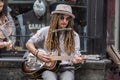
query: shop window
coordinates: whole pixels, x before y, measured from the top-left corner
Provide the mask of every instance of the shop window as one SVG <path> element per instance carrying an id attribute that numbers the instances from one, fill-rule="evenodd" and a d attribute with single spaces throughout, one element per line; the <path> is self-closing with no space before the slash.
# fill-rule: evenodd
<path id="1" fill-rule="evenodd" d="M 86 52 L 87 50 L 87 0 L 66 0 L 64 1 L 69 2 L 67 3 L 71 5 L 73 10 L 73 14 L 75 15 L 75 21 L 74 19 L 75 24 L 74 28 L 76 32 L 80 35 L 80 40 L 81 46 L 80 44 L 81 50 L 82 52 Z"/>
<path id="2" fill-rule="evenodd" d="M 87 40 L 86 36 L 87 34 L 87 27 L 86 29 L 87 25 L 87 20 L 86 22 L 87 14 L 87 0 L 63 0 L 65 1 L 72 6 L 73 10 L 73 14 L 74 13 L 76 17 L 75 20 L 75 24 L 74 28 L 76 32 L 80 35 L 81 50 L 83 51 L 87 51 L 87 44 L 86 46 Z M 33 3 L 30 3 L 28 4 L 27 0 L 24 4 L 22 2 L 24 1 L 17 1 L 13 0 L 15 1 L 8 1 L 9 5 L 12 9 L 12 10 L 11 14 L 16 22 L 16 27 L 17 25 L 16 29 L 16 37 L 17 41 L 16 39 L 16 45 L 14 45 L 23 49 L 25 48 L 21 47 L 21 43 L 22 44 L 20 40 L 22 39 L 20 39 L 21 37 L 21 33 L 20 32 L 21 29 L 18 25 L 20 24 L 18 24 L 16 16 L 20 14 L 26 13 L 31 10 L 32 10 Z M 22 37 L 26 37 L 29 35 L 25 35 L 23 36 Z M 57 0 L 60 1 L 62 0 Z M 16 3 L 19 2 L 21 3 Z M 45 19 L 47 16 L 44 18 Z M 28 5 L 26 5 L 27 3 Z M 46 14 L 48 14 L 47 12 Z M 46 24 L 48 24 L 47 22 Z"/>
<path id="3" fill-rule="evenodd" d="M 55 0 L 58 1 L 65 1 L 72 6 L 73 11 L 73 15 L 74 14 L 76 18 L 75 19 L 75 24 L 74 28 L 77 33 L 78 33 L 80 37 L 80 41 L 81 45 L 80 44 L 81 50 L 82 52 L 86 52 L 91 54 L 94 53 L 92 54 L 96 53 L 100 53 L 103 52 L 104 48 L 103 50 L 105 42 L 103 44 L 103 41 L 105 41 L 105 35 L 104 37 L 105 32 L 104 27 L 105 29 L 105 24 L 104 26 L 103 21 L 105 21 L 103 11 L 105 14 L 104 9 L 104 0 L 98 1 L 100 0 Z M 12 8 L 11 16 L 12 15 L 15 21 L 17 28 L 16 26 L 17 32 L 16 39 L 17 37 L 16 44 L 15 46 L 20 47 L 21 47 L 20 39 L 21 35 L 20 32 L 20 27 L 18 27 L 18 23 L 16 19 L 16 17 L 17 15 L 25 13 L 31 10 L 32 10 L 33 3 L 14 3 L 14 1 L 12 2 L 8 1 L 8 5 Z M 45 14 L 43 19 L 46 25 L 48 25 L 49 21 L 47 20 L 50 14 L 49 9 L 49 3 L 53 2 L 51 1 L 52 2 L 48 2 L 47 6 L 47 10 Z M 29 35 L 25 35 L 23 36 L 22 37 L 26 37 Z M 26 49 L 22 47 L 22 49 L 22 50 Z M 99 45 L 96 44 L 101 44 Z M 98 14 L 99 13 L 101 14 Z M 100 38 L 97 38 L 98 37 Z"/>

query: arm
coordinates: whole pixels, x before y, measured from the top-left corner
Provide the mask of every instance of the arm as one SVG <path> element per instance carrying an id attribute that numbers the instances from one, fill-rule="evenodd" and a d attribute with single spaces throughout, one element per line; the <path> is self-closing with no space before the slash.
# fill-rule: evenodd
<path id="1" fill-rule="evenodd" d="M 43 49 L 39 50 L 36 48 L 35 44 L 45 39 L 46 34 L 46 30 L 44 29 L 40 29 L 42 30 L 37 31 L 37 33 L 29 39 L 27 43 L 26 44 L 27 49 L 34 55 L 37 57 L 39 57 L 37 58 L 46 62 L 49 62 L 49 58 L 50 59 L 48 55 Z"/>
<path id="2" fill-rule="evenodd" d="M 37 49 L 35 47 L 34 43 L 30 42 L 27 42 L 26 45 L 27 49 L 32 53 L 33 53 L 34 56 Z"/>
<path id="3" fill-rule="evenodd" d="M 44 28 L 40 28 L 42 29 L 38 30 L 36 34 L 34 35 L 27 41 L 26 46 L 29 51 L 35 55 L 36 49 L 37 51 L 35 44 L 37 44 L 41 41 L 45 39 L 46 34 L 43 32 L 46 32 L 46 29 Z"/>

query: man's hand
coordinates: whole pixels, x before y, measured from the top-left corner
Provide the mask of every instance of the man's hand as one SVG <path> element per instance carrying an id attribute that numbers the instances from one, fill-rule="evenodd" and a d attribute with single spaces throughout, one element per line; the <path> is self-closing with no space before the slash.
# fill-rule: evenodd
<path id="1" fill-rule="evenodd" d="M 39 51 L 37 57 L 41 60 L 45 62 L 50 62 L 51 60 L 48 54 L 44 51 Z"/>
<path id="2" fill-rule="evenodd" d="M 5 47 L 7 47 L 7 49 L 10 49 L 13 45 L 12 41 L 7 41 L 9 42 L 3 42 Z"/>
<path id="3" fill-rule="evenodd" d="M 84 63 L 84 59 L 82 55 L 75 55 L 72 62 L 75 64 L 80 63 Z"/>

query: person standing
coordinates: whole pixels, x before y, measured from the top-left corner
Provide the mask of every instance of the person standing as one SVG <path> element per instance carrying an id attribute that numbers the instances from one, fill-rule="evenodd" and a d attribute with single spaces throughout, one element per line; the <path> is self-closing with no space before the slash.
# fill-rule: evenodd
<path id="1" fill-rule="evenodd" d="M 45 26 L 43 17 L 44 19 L 45 16 L 46 9 L 46 5 L 44 0 L 35 0 L 34 4 L 33 5 L 33 9 L 25 13 L 17 15 L 17 18 L 20 25 L 21 30 L 20 33 L 21 37 L 20 38 L 20 47 L 21 45 L 24 49 L 25 48 L 25 44 L 30 37 L 31 36 L 36 33 L 36 31 L 43 27 L 44 26 Z"/>
<path id="2" fill-rule="evenodd" d="M 45 62 L 46 63 L 50 63 L 51 61 L 51 59 L 49 55 L 52 53 L 59 56 L 70 56 L 73 58 L 69 60 L 61 60 L 59 64 L 60 66 L 59 70 L 56 72 L 49 70 L 45 70 L 42 74 L 42 76 L 43 80 L 74 80 L 74 71 L 75 67 L 71 64 L 76 64 L 84 61 L 83 57 L 81 56 L 80 49 L 80 42 L 79 35 L 75 32 L 73 28 L 74 24 L 74 19 L 75 17 L 73 13 L 72 14 L 72 9 L 70 5 L 64 4 L 58 4 L 55 10 L 50 13 L 52 14 L 51 16 L 50 25 L 42 28 L 40 30 L 39 29 L 35 35 L 34 35 L 27 41 L 26 46 L 29 51 L 39 59 Z M 40 41 L 44 41 L 44 48 L 37 49 L 35 45 L 39 43 Z M 52 65 L 44 65 L 48 67 Z"/>

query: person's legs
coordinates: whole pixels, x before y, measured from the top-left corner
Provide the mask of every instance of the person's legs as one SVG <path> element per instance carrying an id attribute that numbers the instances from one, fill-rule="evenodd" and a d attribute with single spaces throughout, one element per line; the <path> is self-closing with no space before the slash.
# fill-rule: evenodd
<path id="1" fill-rule="evenodd" d="M 74 80 L 74 71 L 66 71 L 61 73 L 60 74 L 60 80 Z"/>
<path id="2" fill-rule="evenodd" d="M 47 71 L 49 70 L 45 71 L 42 73 L 42 76 L 43 80 L 57 80 L 57 76 L 56 73 L 55 73 L 51 71 Z"/>

